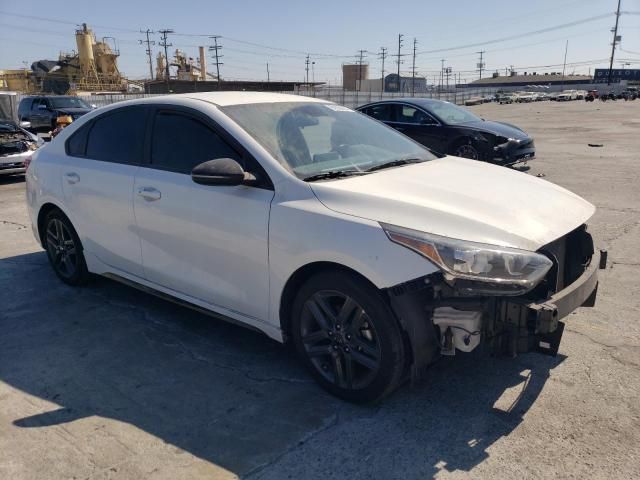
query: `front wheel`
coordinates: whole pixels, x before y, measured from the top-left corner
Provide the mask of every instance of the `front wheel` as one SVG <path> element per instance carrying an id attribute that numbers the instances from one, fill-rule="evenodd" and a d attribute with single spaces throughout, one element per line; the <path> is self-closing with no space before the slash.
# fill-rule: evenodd
<path id="1" fill-rule="evenodd" d="M 73 286 L 85 285 L 89 279 L 89 275 L 83 253 L 82 245 L 76 232 L 68 218 L 57 209 L 47 215 L 44 224 L 44 243 L 50 263 L 56 274 L 63 282 Z"/>
<path id="2" fill-rule="evenodd" d="M 469 159 L 480 160 L 480 154 L 477 148 L 473 144 L 469 143 L 460 143 L 453 148 L 451 154 L 455 156 Z"/>
<path id="3" fill-rule="evenodd" d="M 378 290 L 356 275 L 340 272 L 328 272 L 315 275 L 302 286 L 295 299 L 292 312 L 292 338 L 298 354 L 320 385 L 336 396 L 355 403 L 376 402 L 394 390 L 400 383 L 404 370 L 405 351 L 400 327 L 389 307 Z"/>

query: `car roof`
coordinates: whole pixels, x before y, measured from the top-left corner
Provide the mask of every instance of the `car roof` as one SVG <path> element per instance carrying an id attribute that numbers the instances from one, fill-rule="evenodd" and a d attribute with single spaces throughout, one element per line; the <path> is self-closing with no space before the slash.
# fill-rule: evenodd
<path id="1" fill-rule="evenodd" d="M 135 103 L 175 103 L 179 104 L 182 99 L 194 99 L 204 101 L 222 107 L 234 105 L 261 103 L 300 102 L 330 103 L 325 100 L 299 95 L 286 94 L 266 92 L 226 91 L 224 92 L 206 92 L 164 95 L 135 100 Z"/>
<path id="2" fill-rule="evenodd" d="M 403 97 L 397 97 L 395 98 L 391 98 L 369 103 L 369 104 L 357 108 L 359 109 L 365 107 L 369 105 L 385 103 L 401 103 L 410 104 L 424 108 L 428 108 L 435 105 L 445 103 L 450 103 L 442 100 L 427 98 Z"/>

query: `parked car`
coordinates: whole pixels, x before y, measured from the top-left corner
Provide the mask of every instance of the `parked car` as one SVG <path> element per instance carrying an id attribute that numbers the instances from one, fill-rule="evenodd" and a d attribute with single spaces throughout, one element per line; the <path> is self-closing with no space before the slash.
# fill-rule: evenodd
<path id="1" fill-rule="evenodd" d="M 528 103 L 536 101 L 537 94 L 533 92 L 518 92 L 515 97 L 515 101 L 518 103 Z"/>
<path id="2" fill-rule="evenodd" d="M 500 104 L 512 104 L 514 101 L 514 96 L 509 94 L 496 94 L 496 101 Z"/>
<path id="3" fill-rule="evenodd" d="M 585 101 L 588 102 L 592 102 L 599 97 L 599 95 L 598 90 L 590 90 L 585 97 Z"/>
<path id="4" fill-rule="evenodd" d="M 92 107 L 79 97 L 73 96 L 29 96 L 23 98 L 20 102 L 18 109 L 19 120 L 29 122 L 32 130 L 37 131 L 45 130 L 47 131 L 55 129 L 56 125 L 56 120 L 58 116 L 71 116 L 74 121 L 93 109 Z"/>
<path id="5" fill-rule="evenodd" d="M 358 110 L 398 130 L 437 153 L 490 162 L 506 166 L 532 159 L 535 155 L 534 140 L 522 130 L 511 124 L 484 120 L 465 109 L 448 102 L 433 99 L 411 98 L 400 98 L 363 105 Z"/>
<path id="6" fill-rule="evenodd" d="M 591 204 L 563 188 L 519 172 L 454 157 L 438 158 L 414 141 L 383 124 L 340 105 L 306 97 L 253 92 L 217 92 L 156 97 L 113 104 L 78 119 L 34 155 L 27 172 L 27 204 L 35 237 L 45 249 L 53 270 L 62 281 L 75 287 L 86 283 L 93 272 L 260 331 L 280 342 L 291 340 L 305 365 L 325 389 L 347 400 L 361 402 L 382 399 L 409 377 L 416 378 L 440 355 L 471 351 L 482 343 L 491 350 L 512 355 L 530 350 L 555 355 L 564 329 L 561 319 L 580 306 L 594 305 L 600 257 L 584 224 L 595 212 Z"/>
<path id="7" fill-rule="evenodd" d="M 0 175 L 23 174 L 25 171 L 25 163 L 31 156 L 37 148 L 43 144 L 42 140 L 10 120 L 0 120 Z"/>
<path id="8" fill-rule="evenodd" d="M 556 96 L 556 100 L 559 101 L 570 101 L 575 100 L 579 97 L 578 96 L 577 90 L 566 90 L 561 92 Z"/>

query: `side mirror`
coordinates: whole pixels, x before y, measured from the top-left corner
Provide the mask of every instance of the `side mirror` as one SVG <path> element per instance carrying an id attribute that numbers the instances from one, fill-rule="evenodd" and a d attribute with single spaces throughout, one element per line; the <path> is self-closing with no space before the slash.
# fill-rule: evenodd
<path id="1" fill-rule="evenodd" d="M 97 107 L 97 105 L 96 104 L 92 104 L 89 106 L 93 109 L 96 109 Z"/>
<path id="2" fill-rule="evenodd" d="M 257 183 L 256 179 L 252 174 L 245 172 L 241 166 L 237 161 L 230 158 L 221 158 L 204 162 L 194 167 L 191 173 L 192 180 L 196 183 L 206 185 L 230 186 L 245 185 L 253 185 Z"/>

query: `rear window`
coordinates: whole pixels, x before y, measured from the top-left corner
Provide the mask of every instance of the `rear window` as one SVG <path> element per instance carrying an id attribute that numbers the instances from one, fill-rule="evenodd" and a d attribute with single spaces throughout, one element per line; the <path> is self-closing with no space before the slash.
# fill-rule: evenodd
<path id="1" fill-rule="evenodd" d="M 90 123 L 83 126 L 68 139 L 66 143 L 66 153 L 71 156 L 81 157 L 85 156 L 86 149 L 86 145 L 88 133 L 91 127 L 91 123 Z"/>
<path id="2" fill-rule="evenodd" d="M 145 117 L 146 111 L 144 107 L 127 107 L 106 114 L 95 120 L 88 136 L 86 150 L 86 156 L 92 159 L 116 163 L 133 164 L 142 163 L 143 148 L 145 128 Z"/>

